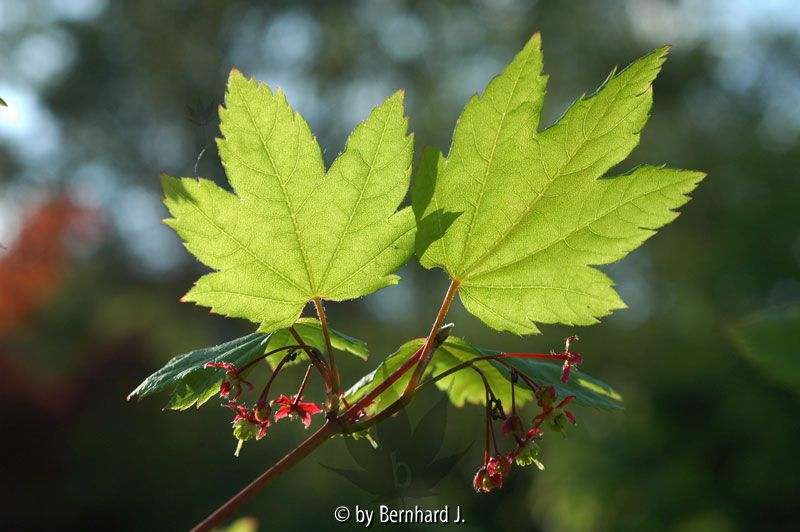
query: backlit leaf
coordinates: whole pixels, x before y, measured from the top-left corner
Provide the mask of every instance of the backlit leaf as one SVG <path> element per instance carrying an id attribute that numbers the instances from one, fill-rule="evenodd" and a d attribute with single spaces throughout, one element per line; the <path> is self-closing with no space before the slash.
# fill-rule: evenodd
<path id="1" fill-rule="evenodd" d="M 200 278 L 183 299 L 212 308 L 214 312 L 228 316 L 245 318 L 260 324 L 260 331 L 269 332 L 293 325 L 306 303 L 315 298 L 339 301 L 362 296 L 399 281 L 392 272 L 406 262 L 413 250 L 415 223 L 411 208 L 397 209 L 407 192 L 412 154 L 412 138 L 406 135 L 407 120 L 403 115 L 403 92 L 397 92 L 378 107 L 352 133 L 345 148 L 326 173 L 320 148 L 303 118 L 292 110 L 280 89 L 274 91 L 234 70 L 230 76 L 224 105 L 220 112 L 222 137 L 217 144 L 233 193 L 208 180 L 162 176 L 165 203 L 173 217 L 165 222 L 179 234 L 190 252 L 215 271 Z"/>
<path id="2" fill-rule="evenodd" d="M 605 174 L 628 156 L 639 141 L 639 135 L 648 118 L 652 102 L 652 83 L 665 59 L 667 48 L 659 49 L 611 76 L 593 95 L 578 99 L 553 126 L 538 130 L 547 77 L 541 75 L 543 62 L 538 33 L 532 38 L 502 74 L 492 80 L 482 95 L 471 98 L 459 119 L 447 158 L 434 151 L 426 152 L 417 174 L 413 204 L 419 227 L 416 243 L 418 255 L 425 268 L 440 267 L 460 284 L 459 295 L 465 307 L 491 327 L 520 334 L 540 332 L 535 323 L 589 325 L 624 305 L 606 274 L 591 266 L 608 264 L 621 259 L 679 214 L 673 210 L 684 204 L 704 173 L 647 165 L 613 177 Z"/>

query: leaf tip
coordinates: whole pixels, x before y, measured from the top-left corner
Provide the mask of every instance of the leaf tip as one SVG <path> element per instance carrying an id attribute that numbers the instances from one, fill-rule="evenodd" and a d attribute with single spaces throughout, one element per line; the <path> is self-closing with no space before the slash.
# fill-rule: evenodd
<path id="1" fill-rule="evenodd" d="M 229 80 L 237 78 L 242 80 L 245 76 L 238 68 L 234 67 L 230 69 L 229 76 Z"/>

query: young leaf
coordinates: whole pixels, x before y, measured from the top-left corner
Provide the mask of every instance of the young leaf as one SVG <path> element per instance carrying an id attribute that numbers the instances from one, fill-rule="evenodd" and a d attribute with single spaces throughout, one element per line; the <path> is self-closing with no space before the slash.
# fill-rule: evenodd
<path id="1" fill-rule="evenodd" d="M 560 397 L 576 395 L 575 403 L 583 406 L 609 410 L 622 408 L 622 397 L 608 385 L 581 372 L 575 371 L 566 385 L 561 383 L 561 365 L 543 361 L 527 359 L 505 358 L 506 361 L 540 384 L 555 386 Z M 453 404 L 460 407 L 466 403 L 485 404 L 485 394 L 483 382 L 478 373 L 468 367 L 436 382 L 436 386 L 448 395 Z M 396 352 L 389 356 L 372 372 L 366 375 L 346 392 L 347 400 L 352 403 L 373 389 L 402 365 L 423 344 L 424 340 L 416 339 L 403 344 Z M 464 362 L 483 356 L 500 354 L 501 352 L 475 348 L 463 339 L 451 336 L 437 350 L 426 372 L 426 377 L 434 376 Z M 483 372 L 494 392 L 504 405 L 511 405 L 510 384 L 510 371 L 505 365 L 495 361 L 485 360 L 474 363 L 476 367 Z M 376 400 L 378 410 L 384 407 L 401 396 L 409 378 L 406 374 Z M 533 394 L 520 379 L 516 389 L 517 404 L 521 405 L 533 399 Z"/>
<path id="2" fill-rule="evenodd" d="M 410 207 L 396 211 L 408 188 L 413 139 L 406 135 L 407 120 L 403 115 L 403 94 L 400 90 L 379 106 L 352 133 L 345 148 L 326 174 L 319 146 L 302 117 L 293 111 L 280 89 L 274 91 L 234 70 L 230 74 L 224 107 L 220 110 L 222 138 L 217 143 L 234 195 L 208 180 L 162 176 L 165 203 L 173 217 L 165 222 L 178 233 L 191 253 L 215 271 L 200 278 L 184 298 L 224 315 L 245 318 L 260 324 L 259 331 L 268 332 L 292 325 L 307 302 L 315 298 L 339 301 L 362 296 L 399 281 L 392 272 L 406 262 L 413 251 L 415 221 Z"/>
<path id="3" fill-rule="evenodd" d="M 608 277 L 593 267 L 619 260 L 679 214 L 673 210 L 683 205 L 705 173 L 646 166 L 621 175 L 603 178 L 609 169 L 624 160 L 636 145 L 652 104 L 652 83 L 665 59 L 667 48 L 659 49 L 612 76 L 593 95 L 577 100 L 553 126 L 537 132 L 545 90 L 539 34 L 535 35 L 507 68 L 489 83 L 483 95 L 471 98 L 457 124 L 448 158 L 437 152 L 427 152 L 418 170 L 413 202 L 418 222 L 417 253 L 425 268 L 441 267 L 458 283 L 461 300 L 467 309 L 493 328 L 521 334 L 540 332 L 534 322 L 588 325 L 624 306 Z"/>
<path id="4" fill-rule="evenodd" d="M 168 390 L 172 392 L 167 409 L 184 410 L 194 405 L 199 407 L 218 393 L 225 372 L 221 369 L 204 367 L 210 362 L 228 362 L 239 368 L 261 357 L 267 352 L 286 346 L 294 345 L 298 343 L 286 328 L 270 333 L 254 333 L 213 347 L 199 349 L 172 359 L 162 368 L 150 376 L 127 397 L 139 399 Z M 296 330 L 306 344 L 321 350 L 326 348 L 319 321 L 312 318 L 301 318 L 295 325 Z M 365 360 L 368 355 L 365 342 L 329 328 L 332 346 L 339 351 L 351 353 Z M 266 359 L 274 366 L 289 351 L 283 351 Z M 309 360 L 301 354 L 295 362 Z"/>
<path id="5" fill-rule="evenodd" d="M 218 393 L 225 372 L 214 368 L 204 368 L 208 362 L 228 362 L 239 368 L 263 356 L 271 334 L 252 333 L 246 336 L 213 347 L 199 349 L 172 359 L 162 368 L 148 377 L 128 396 L 128 400 L 135 398 L 140 401 L 143 397 L 170 390 L 172 394 L 166 409 L 184 410 L 196 404 L 198 408 L 209 399 Z"/>

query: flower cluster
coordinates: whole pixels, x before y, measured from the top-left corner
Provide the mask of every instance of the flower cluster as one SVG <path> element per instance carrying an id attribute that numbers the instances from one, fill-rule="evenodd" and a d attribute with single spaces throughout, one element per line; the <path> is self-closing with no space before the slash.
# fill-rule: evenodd
<path id="1" fill-rule="evenodd" d="M 523 466 L 535 465 L 541 470 L 545 466 L 539 461 L 540 443 L 544 435 L 543 428 L 548 428 L 559 433 L 569 424 L 576 424 L 576 417 L 566 407 L 575 399 L 575 395 L 568 395 L 559 401 L 558 392 L 555 386 L 536 383 L 514 366 L 507 364 L 511 372 L 511 392 L 512 402 L 510 415 L 505 415 L 499 400 L 495 398 L 487 380 L 484 379 L 487 399 L 486 416 L 486 447 L 483 464 L 474 477 L 473 486 L 476 492 L 483 493 L 502 487 L 504 478 L 509 472 L 512 465 Z M 570 371 L 582 362 L 582 356 L 570 350 L 571 343 L 578 339 L 572 335 L 566 341 L 565 349 L 562 353 L 545 355 L 523 354 L 507 355 L 507 357 L 545 358 L 563 360 L 561 383 L 566 384 L 570 375 Z M 532 390 L 536 398 L 539 413 L 532 418 L 528 427 L 517 412 L 515 387 L 520 379 Z M 500 451 L 494 429 L 494 420 L 503 419 L 501 427 L 501 436 L 511 440 L 512 449 L 504 453 Z"/>
<path id="2" fill-rule="evenodd" d="M 565 342 L 565 349 L 561 354 L 564 358 L 562 369 L 561 383 L 565 384 L 568 382 L 571 370 L 574 369 L 583 362 L 582 356 L 578 353 L 570 351 L 570 349 L 572 342 L 577 341 L 578 337 L 574 335 L 567 338 Z"/>
<path id="3" fill-rule="evenodd" d="M 226 371 L 220 386 L 220 397 L 228 401 L 223 406 L 230 409 L 234 412 L 234 418 L 232 422 L 234 437 L 238 442 L 234 455 L 238 456 L 243 443 L 252 439 L 258 440 L 262 439 L 271 423 L 270 415 L 275 422 L 286 417 L 293 417 L 299 419 L 306 429 L 311 425 L 311 415 L 323 412 L 322 408 L 312 402 L 302 401 L 302 394 L 310 372 L 310 367 L 297 394 L 292 396 L 281 395 L 275 400 L 268 402 L 267 398 L 271 384 L 287 359 L 296 355 L 292 353 L 285 358 L 275 369 L 266 384 L 257 402 L 250 408 L 238 402 L 243 390 L 243 385 L 252 391 L 253 385 L 242 377 L 242 373 L 253 364 L 239 368 L 228 362 L 214 362 L 206 364 L 205 368 L 218 368 Z"/>

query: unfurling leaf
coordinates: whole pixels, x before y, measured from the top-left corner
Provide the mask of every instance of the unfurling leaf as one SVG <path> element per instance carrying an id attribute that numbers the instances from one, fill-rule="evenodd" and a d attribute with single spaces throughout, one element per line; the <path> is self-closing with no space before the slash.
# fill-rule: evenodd
<path id="1" fill-rule="evenodd" d="M 297 345 L 296 341 L 287 328 L 270 333 L 253 333 L 213 347 L 198 349 L 172 359 L 162 368 L 151 375 L 144 381 L 128 396 L 129 400 L 134 398 L 138 399 L 166 391 L 171 391 L 170 401 L 165 408 L 175 410 L 184 410 L 194 405 L 199 407 L 219 392 L 224 372 L 215 368 L 206 368 L 206 364 L 228 362 L 239 369 L 261 357 L 267 352 L 286 346 Z M 311 318 L 301 318 L 295 325 L 296 330 L 306 344 L 319 350 L 324 349 L 325 344 L 319 320 Z M 364 342 L 330 328 L 329 330 L 332 346 L 337 350 L 355 355 L 363 359 L 367 359 L 368 353 Z M 268 361 L 274 364 L 290 351 L 285 351 L 268 357 Z M 301 354 L 296 360 L 309 360 Z"/>
<path id="2" fill-rule="evenodd" d="M 519 358 L 504 358 L 504 360 L 532 379 L 538 384 L 554 386 L 561 398 L 574 394 L 576 404 L 584 406 L 609 410 L 622 408 L 622 397 L 609 386 L 579 370 L 575 371 L 566 385 L 561 382 L 562 364 Z M 466 402 L 485 405 L 485 388 L 480 375 L 471 368 L 466 368 L 436 382 L 436 386 L 447 394 L 455 406 L 463 406 Z M 368 393 L 395 371 L 423 344 L 424 340 L 418 339 L 403 344 L 396 352 L 389 356 L 372 372 L 366 375 L 349 389 L 345 395 L 349 402 L 354 402 Z M 459 364 L 479 357 L 499 354 L 502 352 L 476 348 L 464 340 L 456 337 L 449 337 L 437 350 L 426 372 L 426 378 L 437 375 Z M 496 396 L 506 405 L 511 405 L 510 381 L 511 373 L 505 365 L 492 360 L 482 360 L 474 364 L 486 377 Z M 377 410 L 381 409 L 401 396 L 410 376 L 404 375 L 377 399 Z M 517 405 L 522 405 L 533 398 L 533 394 L 520 379 L 516 388 Z"/>
<path id="3" fill-rule="evenodd" d="M 315 298 L 339 301 L 363 296 L 399 281 L 392 273 L 407 261 L 413 251 L 415 223 L 411 208 L 397 209 L 408 189 L 413 140 L 406 134 L 407 120 L 403 115 L 403 94 L 400 90 L 379 106 L 352 133 L 345 148 L 326 173 L 320 149 L 304 119 L 292 110 L 280 89 L 275 92 L 234 70 L 230 75 L 224 106 L 220 111 L 222 138 L 218 143 L 220 155 L 234 194 L 208 180 L 163 176 L 165 203 L 173 217 L 165 222 L 179 234 L 190 252 L 215 271 L 200 278 L 184 298 L 227 316 L 245 318 L 260 324 L 259 331 L 268 332 L 293 325 L 306 303 Z"/>
<path id="4" fill-rule="evenodd" d="M 620 175 L 605 177 L 607 171 L 624 160 L 637 144 L 652 104 L 652 83 L 663 64 L 667 49 L 659 49 L 612 76 L 593 95 L 578 99 L 552 127 L 537 131 L 547 78 L 541 75 L 543 60 L 537 33 L 502 74 L 492 80 L 482 95 L 471 98 L 459 119 L 448 156 L 429 150 L 424 156 L 417 174 L 413 203 L 419 226 L 416 242 L 417 253 L 425 268 L 441 267 L 458 283 L 461 300 L 467 309 L 491 327 L 520 334 L 540 332 L 535 323 L 591 324 L 624 305 L 607 276 L 592 266 L 616 262 L 677 216 L 674 210 L 688 201 L 688 196 L 705 174 L 646 165 Z"/>

